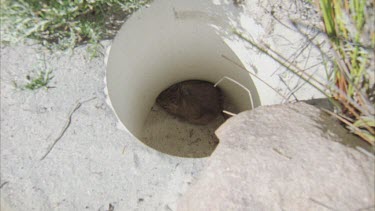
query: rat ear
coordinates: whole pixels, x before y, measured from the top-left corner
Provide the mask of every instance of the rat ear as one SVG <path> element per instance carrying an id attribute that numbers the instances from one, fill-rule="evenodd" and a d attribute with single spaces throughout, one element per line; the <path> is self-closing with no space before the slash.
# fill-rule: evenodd
<path id="1" fill-rule="evenodd" d="M 177 84 L 175 84 L 171 86 L 166 90 L 169 90 L 170 92 L 174 92 L 179 90 L 179 85 Z"/>

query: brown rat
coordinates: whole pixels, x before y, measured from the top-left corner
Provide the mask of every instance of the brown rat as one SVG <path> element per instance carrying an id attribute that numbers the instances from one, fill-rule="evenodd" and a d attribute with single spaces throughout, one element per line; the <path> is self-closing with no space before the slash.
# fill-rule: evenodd
<path id="1" fill-rule="evenodd" d="M 211 83 L 206 81 L 196 80 L 188 80 L 182 82 L 176 83 L 160 93 L 156 100 L 157 104 L 163 108 L 169 113 L 177 116 L 188 121 L 190 123 L 203 125 L 207 124 L 213 120 L 217 118 L 217 116 L 221 114 L 222 110 L 222 94 L 220 89 L 216 87 Z"/>

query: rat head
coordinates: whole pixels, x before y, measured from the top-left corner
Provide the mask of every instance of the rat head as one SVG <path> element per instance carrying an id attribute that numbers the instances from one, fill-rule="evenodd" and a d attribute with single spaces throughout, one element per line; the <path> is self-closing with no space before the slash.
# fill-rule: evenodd
<path id="1" fill-rule="evenodd" d="M 179 84 L 175 84 L 160 93 L 156 100 L 157 104 L 166 110 L 171 113 L 176 113 L 180 103 L 181 92 Z"/>

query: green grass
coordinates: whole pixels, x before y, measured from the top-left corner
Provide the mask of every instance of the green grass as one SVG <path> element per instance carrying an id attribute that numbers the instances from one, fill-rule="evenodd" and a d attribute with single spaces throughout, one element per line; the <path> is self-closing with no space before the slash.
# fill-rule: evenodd
<path id="1" fill-rule="evenodd" d="M 130 14 L 137 9 L 148 2 L 148 0 L 51 0 L 0 0 L 1 44 L 13 44 L 22 42 L 27 38 L 33 39 L 47 47 L 54 50 L 61 50 L 72 49 L 76 46 L 82 44 L 91 44 L 91 49 L 93 53 L 97 53 L 98 42 L 103 39 L 112 38 L 121 25 L 123 20 Z"/>
<path id="2" fill-rule="evenodd" d="M 366 29 L 365 25 L 372 25 L 374 5 L 364 0 L 320 0 L 319 5 L 327 35 L 332 47 L 335 55 L 333 60 L 334 66 L 334 76 L 331 80 L 336 86 L 339 91 L 332 89 L 330 91 L 331 96 L 341 105 L 339 112 L 336 116 L 353 132 L 371 144 L 375 144 L 375 118 L 374 105 L 375 101 L 374 97 L 375 87 L 374 82 L 370 80 L 370 75 L 374 75 L 375 71 L 371 65 L 374 61 L 375 34 L 374 28 Z M 371 46 L 366 49 L 365 46 Z"/>
<path id="3" fill-rule="evenodd" d="M 83 44 L 88 44 L 87 52 L 91 57 L 95 57 L 99 55 L 101 50 L 100 40 L 113 38 L 127 16 L 145 4 L 150 0 L 0 0 L 0 30 L 1 34 L 0 39 L 1 45 L 11 45 L 21 43 L 31 39 L 53 51 L 60 50 L 67 50 L 71 51 L 77 46 Z M 22 90 L 36 90 L 42 88 L 51 88 L 49 84 L 53 77 L 50 70 L 42 70 L 35 76 L 25 76 L 28 82 L 23 85 L 18 85 L 15 81 L 13 85 Z"/>
<path id="4" fill-rule="evenodd" d="M 42 70 L 40 71 L 39 71 L 38 75 L 34 76 L 27 75 L 26 77 L 27 83 L 23 85 L 18 85 L 15 81 L 14 83 L 15 87 L 20 89 L 23 90 L 36 90 L 42 88 L 47 88 L 45 89 L 54 88 L 51 86 L 49 86 L 50 81 L 53 79 L 52 71 L 50 70 Z"/>

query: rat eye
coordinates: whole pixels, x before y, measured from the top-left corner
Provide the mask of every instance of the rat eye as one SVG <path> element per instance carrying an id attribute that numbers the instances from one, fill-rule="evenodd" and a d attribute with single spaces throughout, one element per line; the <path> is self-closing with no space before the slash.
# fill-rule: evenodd
<path id="1" fill-rule="evenodd" d="M 189 89 L 187 88 L 181 88 L 181 91 L 182 95 L 187 96 L 191 95 L 191 93 Z"/>
<path id="2" fill-rule="evenodd" d="M 177 96 L 175 95 L 171 96 L 169 96 L 169 99 L 168 99 L 170 103 L 177 104 Z"/>

